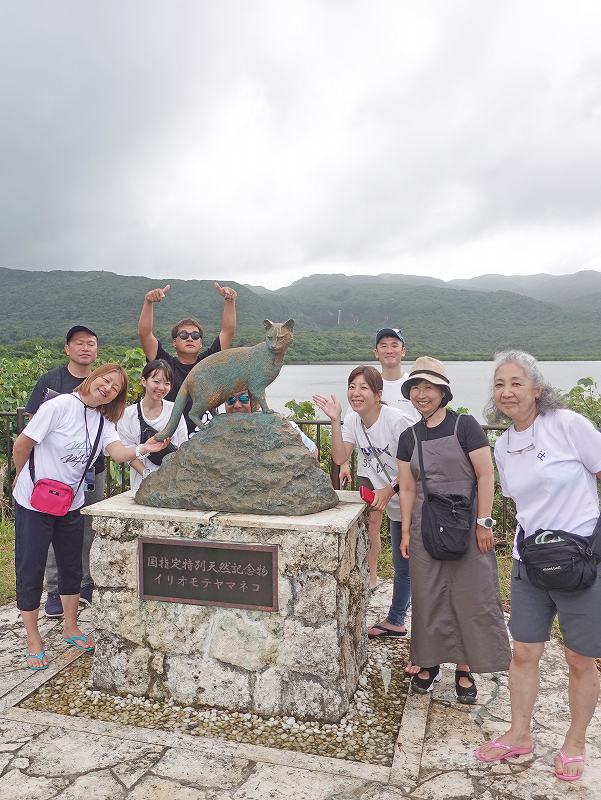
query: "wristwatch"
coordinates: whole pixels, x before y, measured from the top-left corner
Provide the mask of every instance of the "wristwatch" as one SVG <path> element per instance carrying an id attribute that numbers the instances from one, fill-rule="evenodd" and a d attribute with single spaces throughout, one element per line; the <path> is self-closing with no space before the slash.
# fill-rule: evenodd
<path id="1" fill-rule="evenodd" d="M 135 447 L 135 459 L 139 459 L 143 457 L 147 454 L 146 451 L 142 454 L 142 449 L 143 445 L 138 443 Z"/>
<path id="2" fill-rule="evenodd" d="M 492 529 L 496 523 L 496 520 L 489 516 L 488 517 L 478 518 L 476 519 L 477 525 L 484 527 L 488 529 Z"/>

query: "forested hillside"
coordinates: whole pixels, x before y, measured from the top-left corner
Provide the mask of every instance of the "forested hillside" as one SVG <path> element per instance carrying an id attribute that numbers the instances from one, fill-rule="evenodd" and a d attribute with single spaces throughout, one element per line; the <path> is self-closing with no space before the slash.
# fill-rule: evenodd
<path id="1" fill-rule="evenodd" d="M 402 327 L 407 337 L 411 358 L 426 353 L 447 358 L 489 358 L 499 347 L 526 347 L 542 358 L 599 358 L 601 354 L 601 273 L 585 272 L 567 276 L 484 276 L 467 281 L 444 282 L 438 279 L 399 275 L 364 276 L 314 275 L 275 291 L 224 281 L 239 291 L 237 344 L 253 344 L 263 336 L 262 319 L 296 320 L 295 345 L 289 354 L 289 362 L 368 359 L 375 329 L 387 325 Z M 218 333 L 223 302 L 210 281 L 157 279 L 123 276 L 105 272 L 29 271 L 0 268 L 0 353 L 25 352 L 33 341 L 58 344 L 71 324 L 82 321 L 96 329 L 105 344 L 128 346 L 137 344 L 136 324 L 145 291 L 170 282 L 171 290 L 164 302 L 156 306 L 155 329 L 160 338 L 169 339 L 169 327 L 178 319 L 192 314 L 203 322 L 208 340 Z M 514 291 L 498 290 L 510 286 Z M 535 295 L 539 285 L 541 298 Z"/>

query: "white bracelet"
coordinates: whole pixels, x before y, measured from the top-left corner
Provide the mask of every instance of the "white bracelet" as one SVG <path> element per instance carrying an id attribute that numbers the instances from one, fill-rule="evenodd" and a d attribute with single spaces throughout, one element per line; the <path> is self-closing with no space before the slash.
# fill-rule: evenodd
<path id="1" fill-rule="evenodd" d="M 138 443 L 135 447 L 135 458 L 138 459 L 143 458 L 146 454 L 147 453 L 142 454 L 142 449 L 143 445 Z"/>

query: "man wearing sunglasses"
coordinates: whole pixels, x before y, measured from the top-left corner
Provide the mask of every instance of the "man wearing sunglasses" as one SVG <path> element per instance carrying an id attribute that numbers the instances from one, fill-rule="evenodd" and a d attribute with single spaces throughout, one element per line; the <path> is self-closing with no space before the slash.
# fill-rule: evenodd
<path id="1" fill-rule="evenodd" d="M 200 361 L 212 354 L 230 348 L 236 329 L 236 308 L 235 304 L 237 293 L 233 288 L 223 287 L 214 281 L 214 288 L 222 295 L 224 302 L 220 332 L 208 348 L 201 350 L 203 342 L 203 331 L 199 322 L 193 318 L 182 319 L 174 325 L 171 332 L 173 344 L 176 353 L 175 357 L 164 349 L 161 343 L 153 334 L 153 308 L 155 303 L 163 301 L 170 289 L 170 285 L 152 290 L 146 293 L 138 324 L 138 335 L 147 360 L 163 359 L 169 363 L 175 376 L 170 391 L 165 400 L 174 401 L 183 382 L 192 368 Z M 195 425 L 188 417 L 193 402 L 189 399 L 184 410 L 184 414 L 189 434 L 194 431 Z"/>
<path id="2" fill-rule="evenodd" d="M 251 400 L 247 389 L 246 391 L 226 398 L 225 407 L 226 414 L 235 413 L 251 413 L 252 409 Z M 297 424 L 287 419 L 289 424 L 300 436 L 302 442 L 309 451 L 312 457 L 318 461 L 318 449 L 316 445 L 300 428 Z"/>

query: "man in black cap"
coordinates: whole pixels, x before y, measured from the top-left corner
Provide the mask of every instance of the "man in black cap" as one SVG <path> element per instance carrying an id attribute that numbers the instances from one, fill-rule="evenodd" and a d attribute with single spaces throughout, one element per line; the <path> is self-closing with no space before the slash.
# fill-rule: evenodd
<path id="1" fill-rule="evenodd" d="M 35 414 L 43 401 L 56 394 L 71 393 L 90 374 L 98 353 L 98 341 L 96 333 L 89 326 L 75 325 L 67 332 L 64 350 L 68 358 L 67 364 L 50 370 L 39 378 L 25 407 L 26 413 Z M 53 548 L 49 548 L 45 577 L 47 592 L 45 611 L 47 617 L 60 617 L 64 614 L 58 589 L 58 572 Z M 82 559 L 83 572 L 80 597 L 80 602 L 85 605 L 91 605 L 94 586 L 89 570 L 89 556 L 94 534 L 89 517 L 85 517 Z M 106 476 L 104 455 L 100 454 L 94 465 L 94 480 L 85 484 L 94 488 L 85 492 L 85 506 L 103 500 Z"/>

